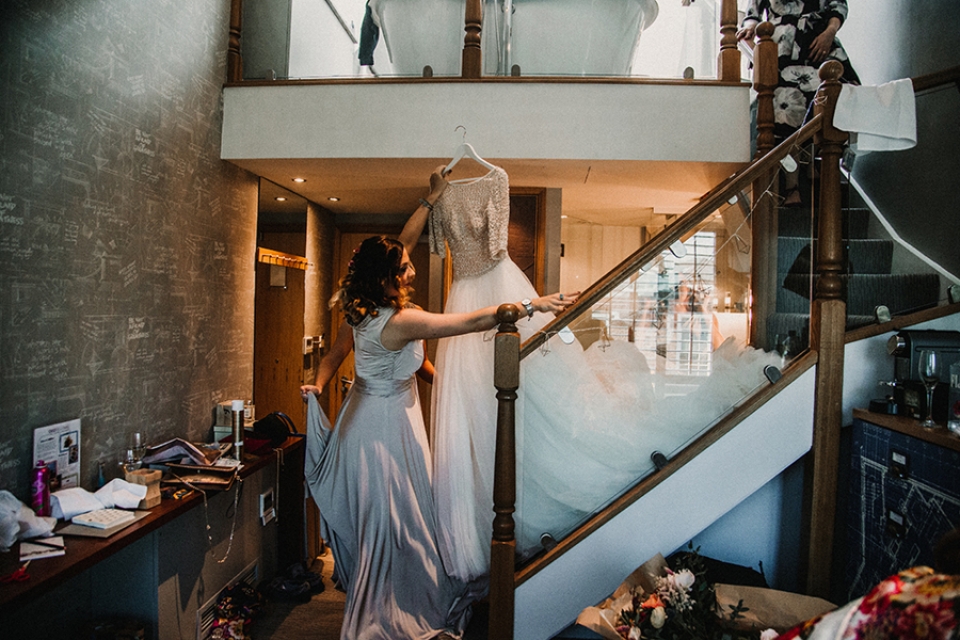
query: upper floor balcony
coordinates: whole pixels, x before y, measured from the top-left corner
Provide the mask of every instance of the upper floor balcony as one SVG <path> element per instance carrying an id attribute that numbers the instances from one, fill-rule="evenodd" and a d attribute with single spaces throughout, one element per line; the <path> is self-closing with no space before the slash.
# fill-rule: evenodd
<path id="1" fill-rule="evenodd" d="M 326 207 L 329 196 L 341 198 L 328 208 L 337 213 L 402 213 L 421 195 L 425 177 L 437 164 L 448 161 L 459 143 L 467 140 L 486 159 L 506 169 L 513 185 L 563 189 L 564 215 L 615 220 L 641 211 L 671 214 L 686 211 L 697 198 L 750 159 L 750 90 L 735 42 L 736 2 L 729 0 L 686 3 L 649 0 L 550 3 L 501 0 L 383 0 L 366 3 L 362 0 L 287 0 L 277 3 L 246 3 L 234 24 L 235 44 L 231 49 L 231 82 L 225 87 L 222 157 Z M 373 49 L 363 27 L 376 28 L 379 36 Z M 294 176 L 308 181 L 294 186 Z"/>

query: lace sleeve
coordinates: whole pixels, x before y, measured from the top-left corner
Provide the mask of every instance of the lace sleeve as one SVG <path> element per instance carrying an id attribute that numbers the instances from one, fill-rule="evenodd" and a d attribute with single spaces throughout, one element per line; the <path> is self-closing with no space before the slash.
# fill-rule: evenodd
<path id="1" fill-rule="evenodd" d="M 493 191 L 488 206 L 486 221 L 488 228 L 489 257 L 499 260 L 506 256 L 507 252 L 510 208 L 509 195 L 509 183 L 507 173 L 501 169 L 497 173 Z"/>
<path id="2" fill-rule="evenodd" d="M 436 211 L 436 206 L 440 204 L 439 200 L 435 205 L 435 210 L 431 211 L 428 218 L 428 230 L 429 248 L 431 253 L 442 256 L 445 255 L 445 238 L 441 216 Z"/>

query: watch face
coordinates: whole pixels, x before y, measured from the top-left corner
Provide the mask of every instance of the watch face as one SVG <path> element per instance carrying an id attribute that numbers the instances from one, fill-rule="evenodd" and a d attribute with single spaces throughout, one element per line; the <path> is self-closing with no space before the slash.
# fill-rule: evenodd
<path id="1" fill-rule="evenodd" d="M 529 318 L 534 315 L 534 309 L 532 306 L 532 301 L 529 299 L 525 299 L 521 301 L 521 302 Z"/>

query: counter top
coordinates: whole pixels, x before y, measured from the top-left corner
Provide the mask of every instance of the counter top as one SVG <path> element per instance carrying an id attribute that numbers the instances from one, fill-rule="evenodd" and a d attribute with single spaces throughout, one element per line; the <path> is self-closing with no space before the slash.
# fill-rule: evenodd
<path id="1" fill-rule="evenodd" d="M 960 452 L 960 437 L 947 430 L 944 424 L 940 424 L 936 429 L 928 429 L 920 426 L 920 421 L 910 417 L 871 412 L 863 409 L 854 409 L 852 416 L 888 429 L 902 433 L 933 444 Z"/>
<path id="2" fill-rule="evenodd" d="M 20 582 L 0 583 L 0 612 L 8 611 L 46 592 L 146 536 L 179 516 L 203 503 L 203 496 L 197 490 L 182 499 L 163 498 L 158 505 L 149 510 L 150 514 L 106 538 L 78 536 L 65 536 L 66 555 L 35 560 L 26 568 L 30 579 Z M 279 453 L 273 451 L 263 456 L 244 455 L 244 464 L 240 471 L 240 478 L 245 478 L 276 460 Z M 9 552 L 0 554 L 0 576 L 8 576 L 20 566 L 19 557 L 19 542 L 12 546 Z M 279 448 L 285 453 L 304 446 L 304 437 L 289 437 Z M 61 521 L 54 530 L 54 534 L 69 523 Z"/>

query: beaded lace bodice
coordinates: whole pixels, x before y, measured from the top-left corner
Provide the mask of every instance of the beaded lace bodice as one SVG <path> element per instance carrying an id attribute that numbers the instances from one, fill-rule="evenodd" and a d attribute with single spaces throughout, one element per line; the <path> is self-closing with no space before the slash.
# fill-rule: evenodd
<path id="1" fill-rule="evenodd" d="M 496 167 L 484 176 L 474 181 L 461 183 L 450 183 L 435 204 L 430 216 L 429 229 L 430 250 L 443 256 L 445 243 L 449 245 L 453 263 L 454 278 L 476 277 L 491 270 L 496 264 L 507 257 L 507 249 L 509 214 L 509 189 L 508 176 L 503 169 Z"/>

